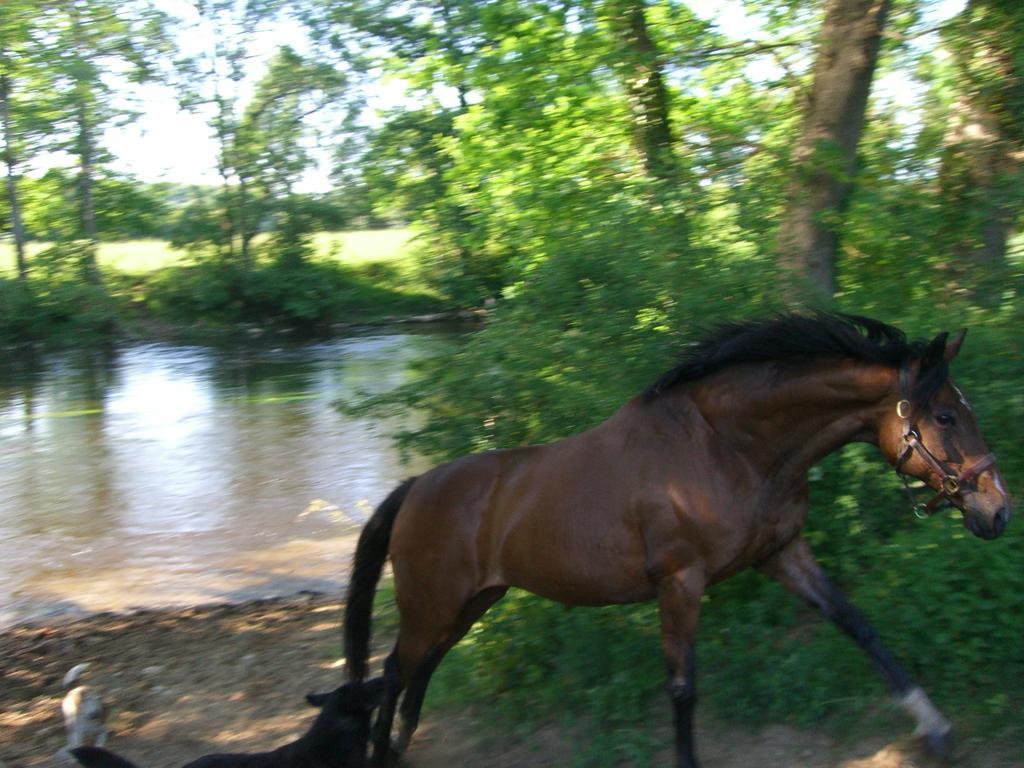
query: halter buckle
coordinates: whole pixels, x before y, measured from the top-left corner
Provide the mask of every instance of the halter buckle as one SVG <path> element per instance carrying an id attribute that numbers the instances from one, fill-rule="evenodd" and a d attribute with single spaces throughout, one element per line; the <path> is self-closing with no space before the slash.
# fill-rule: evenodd
<path id="1" fill-rule="evenodd" d="M 911 413 L 911 404 L 909 400 L 905 399 L 901 399 L 897 404 L 896 411 L 899 418 L 904 419 L 908 419 Z"/>
<path id="2" fill-rule="evenodd" d="M 951 475 L 947 475 L 944 479 L 942 484 L 943 490 L 947 495 L 951 496 L 960 492 L 960 480 L 955 476 Z"/>

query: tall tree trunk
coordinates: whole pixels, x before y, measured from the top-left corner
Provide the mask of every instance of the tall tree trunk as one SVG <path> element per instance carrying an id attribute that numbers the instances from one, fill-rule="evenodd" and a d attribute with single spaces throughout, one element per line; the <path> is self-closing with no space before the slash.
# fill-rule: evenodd
<path id="1" fill-rule="evenodd" d="M 433 170 L 445 191 L 440 197 L 439 214 L 453 236 L 453 245 L 463 273 L 471 273 L 474 253 L 468 243 L 472 242 L 475 229 L 467 206 L 450 199 L 449 183 L 445 180 L 445 161 L 440 153 L 433 157 L 437 162 Z M 438 41 L 448 60 L 459 72 L 455 87 L 459 106 L 442 133 L 453 138 L 457 136 L 457 116 L 465 115 L 469 108 L 467 96 L 469 88 L 465 81 L 463 68 L 466 55 L 459 47 L 458 31 L 462 21 L 455 18 L 456 3 L 449 0 L 443 0 L 440 8 L 442 28 Z"/>
<path id="2" fill-rule="evenodd" d="M 239 178 L 239 192 L 238 227 L 241 241 L 240 246 L 240 253 L 241 265 L 244 272 L 249 272 L 252 265 L 251 250 L 251 242 L 255 235 L 255 231 L 259 223 L 250 221 L 249 210 L 250 201 L 247 182 L 245 176 L 240 173 Z"/>
<path id="3" fill-rule="evenodd" d="M 954 273 L 960 286 L 977 293 L 984 276 L 999 277 L 998 270 L 1005 265 L 1008 240 L 1012 234 L 1024 197 L 1024 169 L 1020 166 L 1024 150 L 1024 105 L 1020 97 L 1020 84 L 1024 78 L 1024 47 L 1019 38 L 1020 23 L 1024 23 L 1024 12 L 1019 5 L 985 0 L 972 0 L 950 28 L 949 37 L 958 76 L 958 94 L 950 116 L 940 172 L 940 193 L 943 207 L 944 245 L 949 249 Z"/>
<path id="4" fill-rule="evenodd" d="M 675 140 L 670 113 L 670 99 L 664 75 L 664 65 L 655 42 L 649 33 L 646 0 L 608 0 L 606 8 L 613 33 L 617 41 L 619 64 L 630 113 L 633 142 L 647 176 L 659 183 L 651 201 L 667 214 L 664 224 L 666 234 L 671 240 L 675 253 L 680 256 L 689 250 L 690 236 L 688 219 L 678 206 L 666 205 L 677 192 L 682 180 L 674 153 Z"/>
<path id="5" fill-rule="evenodd" d="M 669 108 L 669 97 L 657 48 L 649 33 L 644 0 L 610 0 L 607 7 L 610 19 L 621 49 L 624 83 L 632 117 L 634 142 L 647 174 L 654 178 L 665 181 L 675 181 L 675 165 L 673 155 L 673 136 Z"/>
<path id="6" fill-rule="evenodd" d="M 946 138 L 940 175 L 940 187 L 946 214 L 944 218 L 951 232 L 951 254 L 958 266 L 964 269 L 994 267 L 1004 265 L 1008 240 L 1018 213 L 1019 195 L 1014 195 L 1014 189 L 1019 183 L 1020 166 L 1018 151 L 1004 135 L 995 116 L 970 96 L 961 96 L 955 105 Z"/>
<path id="7" fill-rule="evenodd" d="M 94 147 L 92 137 L 92 126 L 89 120 L 87 104 L 83 101 L 78 104 L 79 131 L 77 141 L 77 152 L 79 156 L 79 198 L 81 221 L 85 244 L 82 256 L 82 267 L 85 278 L 96 285 L 102 282 L 97 262 L 97 248 L 98 240 L 93 193 L 94 189 Z"/>
<path id="8" fill-rule="evenodd" d="M 89 111 L 91 96 L 90 85 L 83 76 L 78 75 L 75 84 L 75 109 L 77 125 L 77 133 L 75 149 L 79 162 L 79 200 L 82 229 L 86 244 L 82 257 L 82 266 L 85 278 L 96 285 L 102 282 L 96 259 L 97 241 L 97 230 L 93 195 L 95 151 L 93 136 L 94 127 L 91 121 Z M 83 36 L 82 23 L 76 3 L 71 3 L 71 15 L 76 53 L 80 63 L 85 61 L 87 43 Z"/>
<path id="9" fill-rule="evenodd" d="M 9 75 L 0 73 L 0 123 L 2 127 L 4 143 L 4 159 L 7 171 L 6 178 L 6 185 L 11 222 L 11 227 L 16 249 L 16 260 L 19 279 L 23 281 L 27 280 L 28 272 L 25 248 L 25 233 L 22 221 L 16 181 L 16 160 L 13 147 L 13 136 L 10 113 L 10 99 L 11 87 Z"/>
<path id="10" fill-rule="evenodd" d="M 235 239 L 237 228 L 230 178 L 233 165 L 230 154 L 233 151 L 231 145 L 235 133 L 229 125 L 232 120 L 231 108 L 229 102 L 220 92 L 221 85 L 218 79 L 215 83 L 215 98 L 217 113 L 214 122 L 219 147 L 217 164 L 221 182 L 221 190 L 224 210 L 221 225 L 224 246 L 221 254 L 230 261 L 235 261 Z M 212 76 L 216 78 L 217 74 L 213 71 Z"/>
<path id="11" fill-rule="evenodd" d="M 890 0 L 828 0 L 814 69 L 813 82 L 804 113 L 801 135 L 795 151 L 793 177 L 788 186 L 786 207 L 778 237 L 779 262 L 786 275 L 786 297 L 790 304 L 828 302 L 835 293 L 839 219 L 845 208 L 856 167 L 856 152 L 864 127 L 867 102 L 879 52 L 883 29 L 890 4 Z"/>
<path id="12" fill-rule="evenodd" d="M 97 232 L 93 194 L 94 184 L 94 149 L 92 137 L 92 127 L 89 120 L 87 103 L 83 100 L 77 105 L 78 133 L 76 148 L 79 158 L 79 181 L 80 209 L 82 228 L 85 239 L 95 245 L 97 238 Z M 95 269 L 95 263 L 92 263 L 88 268 Z"/>

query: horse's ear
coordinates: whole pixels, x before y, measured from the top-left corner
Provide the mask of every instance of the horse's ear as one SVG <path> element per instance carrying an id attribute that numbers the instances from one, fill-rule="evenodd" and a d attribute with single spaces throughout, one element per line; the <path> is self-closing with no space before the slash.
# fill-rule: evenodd
<path id="1" fill-rule="evenodd" d="M 967 332 L 967 328 L 964 328 L 946 345 L 944 355 L 945 362 L 951 362 L 958 354 Z"/>
<path id="2" fill-rule="evenodd" d="M 919 371 L 923 373 L 945 362 L 946 344 L 948 336 L 948 332 L 941 332 L 928 344 L 921 357 Z"/>

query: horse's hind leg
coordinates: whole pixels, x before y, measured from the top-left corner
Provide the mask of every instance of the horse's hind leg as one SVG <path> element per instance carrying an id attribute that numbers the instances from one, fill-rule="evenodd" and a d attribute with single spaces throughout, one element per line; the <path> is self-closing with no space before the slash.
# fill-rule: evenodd
<path id="1" fill-rule="evenodd" d="M 427 687 L 433 673 L 445 655 L 469 630 L 478 619 L 498 600 L 506 593 L 508 587 L 493 587 L 482 591 L 469 600 L 463 608 L 446 638 L 429 651 L 425 657 L 418 663 L 410 678 L 400 709 L 400 732 L 393 748 L 398 752 L 403 753 L 418 725 L 420 713 Z"/>
<path id="2" fill-rule="evenodd" d="M 389 766 L 392 757 L 391 752 L 390 734 L 396 706 L 404 686 L 399 670 L 397 643 L 395 648 L 387 658 L 384 665 L 385 695 L 373 727 L 373 755 L 371 764 L 378 767 Z"/>
<path id="3" fill-rule="evenodd" d="M 444 612 L 425 610 L 419 605 L 400 612 L 399 636 L 394 650 L 385 663 L 385 676 L 388 682 L 387 696 L 379 712 L 374 728 L 373 766 L 385 766 L 394 761 L 407 745 L 418 724 L 419 716 L 428 683 L 434 671 L 444 656 L 466 633 L 491 605 L 505 594 L 507 587 L 492 587 L 484 590 L 471 597 L 462 607 L 451 612 L 447 621 L 439 620 Z M 404 689 L 405 693 L 401 706 L 401 730 L 393 745 L 390 738 L 397 701 Z"/>
<path id="4" fill-rule="evenodd" d="M 677 768 L 697 768 L 693 734 L 693 722 L 696 703 L 696 684 L 694 642 L 701 596 L 705 585 L 703 573 L 699 568 L 687 568 L 663 578 L 658 585 L 658 601 L 663 651 L 669 675 L 668 689 L 673 706 Z"/>

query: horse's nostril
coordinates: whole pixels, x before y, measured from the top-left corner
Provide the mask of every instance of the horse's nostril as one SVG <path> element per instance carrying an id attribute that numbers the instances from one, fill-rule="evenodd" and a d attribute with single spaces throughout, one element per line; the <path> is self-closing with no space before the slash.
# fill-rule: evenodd
<path id="1" fill-rule="evenodd" d="M 1004 506 L 997 511 L 993 518 L 993 530 L 996 535 L 1000 535 L 1005 530 L 1009 517 L 1009 513 L 1006 507 Z"/>

